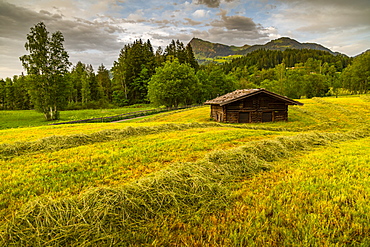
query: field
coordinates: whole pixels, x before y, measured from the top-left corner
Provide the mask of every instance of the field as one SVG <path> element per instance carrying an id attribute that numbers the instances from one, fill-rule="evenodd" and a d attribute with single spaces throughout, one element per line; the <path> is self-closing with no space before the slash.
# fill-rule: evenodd
<path id="1" fill-rule="evenodd" d="M 220 124 L 209 119 L 209 107 L 181 110 L 118 123 L 103 123 L 48 126 L 36 122 L 29 127 L 15 128 L 4 127 L 0 134 L 0 246 L 363 246 L 370 246 L 370 206 L 369 202 L 370 182 L 370 107 L 367 95 L 335 98 L 316 98 L 299 100 L 306 105 L 289 107 L 289 122 L 254 124 Z"/>
<path id="2" fill-rule="evenodd" d="M 25 127 L 33 127 L 43 125 L 47 125 L 51 122 L 47 122 L 42 114 L 38 113 L 33 110 L 21 110 L 19 111 L 1 111 L 0 118 L 0 129 L 14 128 Z M 130 112 L 146 110 L 154 109 L 154 107 L 146 105 L 134 105 L 134 106 L 122 108 L 112 109 L 105 109 L 83 110 L 76 110 L 62 111 L 61 113 L 60 120 L 51 123 L 64 122 L 84 119 L 113 116 Z"/>

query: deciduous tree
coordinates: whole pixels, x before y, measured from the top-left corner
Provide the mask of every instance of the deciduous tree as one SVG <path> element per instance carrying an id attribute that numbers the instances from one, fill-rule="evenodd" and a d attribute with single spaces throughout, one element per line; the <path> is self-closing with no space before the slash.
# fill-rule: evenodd
<path id="1" fill-rule="evenodd" d="M 163 67 L 158 67 L 155 74 L 154 74 L 149 82 L 148 91 L 148 95 L 151 102 L 156 105 L 164 105 L 168 107 L 176 107 L 180 105 L 187 105 L 191 104 L 195 102 L 194 96 L 197 95 L 197 91 L 199 88 L 197 79 L 195 75 L 195 70 L 187 64 L 180 64 L 179 59 L 174 59 L 174 61 L 167 61 Z"/>
<path id="2" fill-rule="evenodd" d="M 25 47 L 29 54 L 20 57 L 23 66 L 31 77 L 29 88 L 32 101 L 36 109 L 44 114 L 47 121 L 59 119 L 59 110 L 66 105 L 68 93 L 66 84 L 67 83 L 64 77 L 67 72 L 70 65 L 68 53 L 65 50 L 63 45 L 64 37 L 60 31 L 55 32 L 50 36 L 44 23 L 40 22 L 33 27 L 27 36 L 27 42 L 25 43 Z"/>

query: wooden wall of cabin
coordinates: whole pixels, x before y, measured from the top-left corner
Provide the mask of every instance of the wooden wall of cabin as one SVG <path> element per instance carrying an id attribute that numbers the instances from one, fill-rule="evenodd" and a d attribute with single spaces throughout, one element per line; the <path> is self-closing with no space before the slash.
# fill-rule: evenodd
<path id="1" fill-rule="evenodd" d="M 288 107 L 285 102 L 267 95 L 259 95 L 257 96 L 251 97 L 235 102 L 231 103 L 226 106 L 226 117 L 225 122 L 236 123 L 244 123 L 248 122 L 253 123 L 263 122 L 278 121 L 288 121 Z"/>
<path id="2" fill-rule="evenodd" d="M 226 107 L 221 106 L 217 105 L 211 105 L 211 112 L 210 117 L 219 122 L 226 122 Z"/>

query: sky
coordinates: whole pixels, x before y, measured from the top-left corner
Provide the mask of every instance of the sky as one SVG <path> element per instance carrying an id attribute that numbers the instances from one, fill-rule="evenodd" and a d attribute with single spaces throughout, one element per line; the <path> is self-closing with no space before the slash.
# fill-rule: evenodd
<path id="1" fill-rule="evenodd" d="M 185 45 L 194 37 L 217 43 L 237 46 L 263 44 L 281 37 L 289 37 L 303 43 L 309 42 L 318 43 L 336 52 L 344 53 L 349 56 L 355 56 L 370 48 L 370 0 L 207 0 L 26 0 L 0 0 L 0 78 L 12 77 L 24 72 L 19 57 L 28 53 L 24 47 L 31 27 L 42 21 L 50 33 L 61 31 L 65 39 L 64 46 L 74 66 L 79 61 L 86 64 L 91 64 L 96 72 L 101 64 L 110 69 L 125 44 L 133 43 L 136 39 L 149 40 L 156 50 L 160 45 L 163 49 L 173 40 L 181 40 Z"/>

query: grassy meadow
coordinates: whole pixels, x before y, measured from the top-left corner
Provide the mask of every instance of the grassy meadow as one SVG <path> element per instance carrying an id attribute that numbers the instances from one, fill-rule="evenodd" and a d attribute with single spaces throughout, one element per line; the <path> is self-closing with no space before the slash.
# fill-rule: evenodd
<path id="1" fill-rule="evenodd" d="M 33 110 L 4 111 L 0 111 L 0 129 L 31 127 L 47 125 L 51 123 L 64 122 L 86 119 L 112 116 L 126 113 L 131 112 L 154 109 L 154 107 L 149 105 L 135 105 L 129 107 L 109 109 L 97 109 L 75 110 L 68 110 L 60 112 L 60 120 L 55 121 L 51 122 L 46 121 L 43 114 L 37 112 Z"/>
<path id="2" fill-rule="evenodd" d="M 369 204 L 370 180 L 370 109 L 368 96 L 351 96 L 335 98 L 316 98 L 299 100 L 306 105 L 289 107 L 289 121 L 258 124 L 221 124 L 210 120 L 208 106 L 165 113 L 117 123 L 100 123 L 48 126 L 36 121 L 31 113 L 6 112 L 8 125 L 2 124 L 0 133 L 0 246 L 370 246 L 370 208 Z M 23 123 L 15 126 L 12 122 L 14 118 Z"/>

